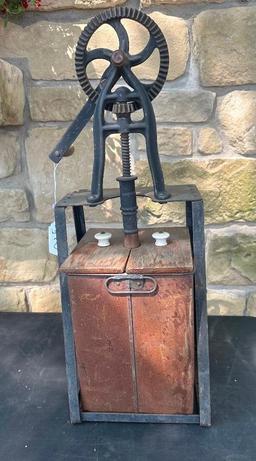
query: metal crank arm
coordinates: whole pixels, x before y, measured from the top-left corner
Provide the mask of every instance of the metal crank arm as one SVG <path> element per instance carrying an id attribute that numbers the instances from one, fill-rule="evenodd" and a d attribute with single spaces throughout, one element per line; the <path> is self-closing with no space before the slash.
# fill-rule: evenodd
<path id="1" fill-rule="evenodd" d="M 49 156 L 49 157 L 54 163 L 58 163 L 68 152 L 71 146 L 78 136 L 82 130 L 86 125 L 92 116 L 94 112 L 95 108 L 95 102 L 89 100 L 84 106 L 76 118 L 71 124 L 61 139 L 55 147 Z"/>

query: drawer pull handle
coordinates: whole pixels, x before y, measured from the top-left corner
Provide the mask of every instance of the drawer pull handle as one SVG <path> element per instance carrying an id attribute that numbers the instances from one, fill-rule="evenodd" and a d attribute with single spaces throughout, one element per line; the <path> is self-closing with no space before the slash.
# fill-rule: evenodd
<path id="1" fill-rule="evenodd" d="M 149 276 L 135 275 L 120 275 L 108 277 L 105 281 L 105 286 L 108 292 L 113 295 L 125 295 L 138 294 L 142 294 L 146 295 L 155 293 L 157 286 L 157 282 L 154 278 Z M 113 290 L 110 288 L 110 284 L 114 283 L 119 286 L 121 281 L 127 281 L 129 289 Z M 148 280 L 152 284 L 151 288 L 143 289 L 135 289 L 133 288 L 136 284 L 139 288 L 144 286 L 144 285 Z"/>

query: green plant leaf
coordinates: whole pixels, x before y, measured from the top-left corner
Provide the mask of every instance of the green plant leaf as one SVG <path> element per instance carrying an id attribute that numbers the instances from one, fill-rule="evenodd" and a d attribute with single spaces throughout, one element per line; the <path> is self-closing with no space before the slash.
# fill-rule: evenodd
<path id="1" fill-rule="evenodd" d="M 20 15 L 20 14 L 25 12 L 27 8 L 23 6 L 22 0 L 0 0 L 0 18 L 2 17 L 3 21 L 4 19 L 5 26 L 11 16 L 14 15 Z M 28 0 L 28 3 L 34 6 L 37 6 L 37 1 L 35 0 Z"/>

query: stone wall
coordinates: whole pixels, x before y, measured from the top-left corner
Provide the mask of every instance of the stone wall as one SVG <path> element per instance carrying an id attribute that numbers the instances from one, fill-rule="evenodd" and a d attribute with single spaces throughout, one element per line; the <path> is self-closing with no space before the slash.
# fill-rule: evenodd
<path id="1" fill-rule="evenodd" d="M 256 6 L 254 0 L 241 3 L 230 0 L 143 0 L 141 6 L 157 22 L 167 38 L 170 52 L 170 69 L 164 90 L 154 103 L 158 126 L 159 146 L 167 183 L 196 183 L 205 199 L 209 314 L 256 315 L 256 46 Z M 74 48 L 81 30 L 90 18 L 101 8 L 124 3 L 123 0 L 42 0 L 41 12 L 29 12 L 6 27 L 0 25 L 0 309 L 38 312 L 60 310 L 56 258 L 48 253 L 47 228 L 53 218 L 52 207 L 54 200 L 53 174 L 54 168 L 47 156 L 84 103 L 85 97 L 76 80 L 74 68 Z M 58 198 L 75 189 L 89 187 L 92 164 L 92 128 L 90 124 L 77 141 L 73 157 L 63 160 L 56 170 Z M 179 206 L 165 206 L 140 200 L 140 225 L 181 224 L 184 220 L 184 210 Z M 140 174 L 140 183 L 145 186 L 151 184 L 143 141 L 139 136 L 132 139 L 135 171 Z M 112 202 L 87 214 L 91 226 L 104 221 L 117 227 L 120 220 L 118 203 Z M 117 136 L 108 142 L 106 186 L 114 186 L 120 167 Z M 133 52 L 140 51 L 147 38 L 141 28 L 127 22 Z M 116 39 L 109 29 L 105 28 L 94 39 L 91 46 L 115 47 Z M 137 71 L 137 75 L 147 80 L 155 78 L 158 57 L 153 55 L 145 66 Z M 96 79 L 104 69 L 100 62 L 91 69 L 91 78 Z M 138 6 L 136 2 L 128 1 L 126 6 Z"/>

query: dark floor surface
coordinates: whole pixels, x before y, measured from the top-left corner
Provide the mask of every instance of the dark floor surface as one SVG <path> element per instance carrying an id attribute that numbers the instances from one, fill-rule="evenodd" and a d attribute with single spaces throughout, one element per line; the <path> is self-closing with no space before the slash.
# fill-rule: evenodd
<path id="1" fill-rule="evenodd" d="M 89 423 L 73 426 L 69 422 L 68 416 L 61 316 L 56 314 L 13 314 L 1 313 L 0 318 L 0 355 L 1 359 L 0 386 L 0 461 L 89 461 L 104 460 L 163 461 L 168 460 L 181 461 L 256 461 L 256 319 L 232 317 L 210 317 L 210 349 L 213 425 L 210 429 L 192 425 Z"/>

